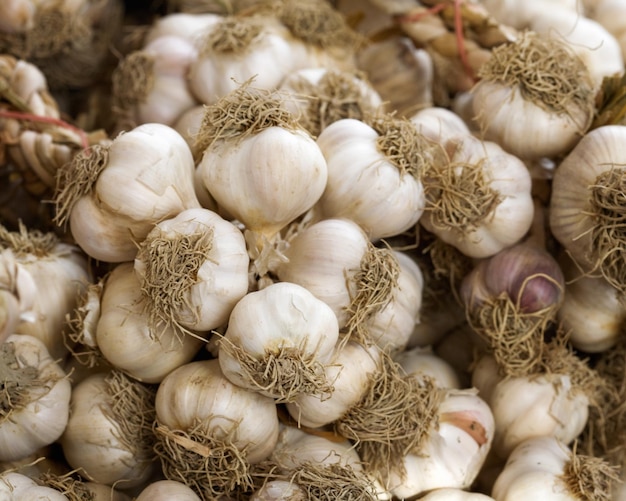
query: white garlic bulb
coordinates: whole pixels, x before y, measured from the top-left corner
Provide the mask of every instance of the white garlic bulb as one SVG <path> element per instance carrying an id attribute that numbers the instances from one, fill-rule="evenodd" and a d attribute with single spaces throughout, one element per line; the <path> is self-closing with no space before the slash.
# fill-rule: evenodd
<path id="1" fill-rule="evenodd" d="M 417 373 L 431 377 L 440 387 L 461 389 L 460 380 L 453 366 L 434 352 L 432 346 L 422 347 L 418 346 L 400 352 L 394 356 L 394 360 L 398 363 L 407 374 Z"/>
<path id="2" fill-rule="evenodd" d="M 100 315 L 96 328 L 96 343 L 104 358 L 113 366 L 141 381 L 149 383 L 158 383 L 174 369 L 190 361 L 199 351 L 203 343 L 199 336 L 185 334 L 173 325 L 155 324 L 151 323 L 145 297 L 142 292 L 138 277 L 134 270 L 132 262 L 117 264 L 106 278 L 100 306 Z"/>
<path id="3" fill-rule="evenodd" d="M 150 483 L 140 491 L 134 501 L 170 501 L 174 499 L 177 501 L 201 501 L 201 498 L 188 486 L 182 482 L 171 480 L 157 480 Z"/>
<path id="4" fill-rule="evenodd" d="M 0 5 L 0 31 L 7 33 L 23 33 L 33 28 L 34 24 L 34 18 L 37 8 L 37 3 L 32 0 L 7 0 Z"/>
<path id="5" fill-rule="evenodd" d="M 507 152 L 494 141 L 482 141 L 470 135 L 453 137 L 445 145 L 451 153 L 449 162 L 435 167 L 424 179 L 426 198 L 426 209 L 419 221 L 426 229 L 467 256 L 474 258 L 488 257 L 520 241 L 530 228 L 534 213 L 534 206 L 531 194 L 531 176 L 525 164 L 518 158 Z"/>
<path id="6" fill-rule="evenodd" d="M 16 472 L 6 471 L 0 474 L 0 498 L 7 501 L 71 501 L 69 498 L 59 491 L 50 487 L 40 485 L 35 480 L 24 474 Z"/>
<path id="7" fill-rule="evenodd" d="M 60 223 L 69 220 L 70 230 L 76 242 L 89 256 L 105 262 L 118 263 L 134 259 L 138 244 L 159 220 L 173 216 L 186 209 L 200 206 L 194 191 L 193 175 L 195 166 L 190 149 L 182 136 L 172 128 L 164 124 L 152 123 L 141 125 L 116 137 L 108 147 L 93 148 L 75 156 L 73 161 L 62 170 L 60 186 L 55 199 L 58 211 L 57 216 Z"/>
<path id="8" fill-rule="evenodd" d="M 429 492 L 419 499 L 422 501 L 495 501 L 494 498 L 482 493 L 469 491 L 465 489 L 449 488 L 440 488 Z"/>
<path id="9" fill-rule="evenodd" d="M 330 363 L 339 335 L 339 329 L 337 319 L 332 309 L 302 286 L 287 282 L 277 282 L 257 291 L 248 293 L 236 303 L 229 318 L 225 334 L 219 341 L 218 360 L 224 376 L 237 385 L 281 401 L 291 401 L 301 393 L 314 394 L 323 396 L 333 392 L 332 381 L 326 379 L 325 366 Z"/>
<path id="10" fill-rule="evenodd" d="M 24 458 L 44 446 L 50 445 L 60 438 L 68 422 L 71 384 L 65 372 L 51 357 L 45 345 L 35 337 L 23 334 L 10 334 L 0 347 L 0 367 L 2 367 L 2 395 L 0 402 L 2 413 L 0 420 L 0 461 L 12 461 Z"/>
<path id="11" fill-rule="evenodd" d="M 182 38 L 194 44 L 198 43 L 200 38 L 206 32 L 213 26 L 223 19 L 220 15 L 212 13 L 203 13 L 173 12 L 156 18 L 149 27 L 144 39 L 144 44 L 148 45 L 154 40 L 164 36 L 173 36 Z"/>
<path id="12" fill-rule="evenodd" d="M 498 143 L 503 149 L 523 159 L 534 159 L 544 157 L 556 157 L 572 148 L 589 127 L 593 116 L 595 94 L 592 76 L 584 63 L 566 42 L 556 36 L 543 35 L 533 32 L 525 32 L 512 42 L 493 48 L 491 57 L 479 70 L 480 79 L 471 90 L 474 118 L 484 139 Z"/>
<path id="13" fill-rule="evenodd" d="M 456 113 L 450 109 L 438 106 L 430 106 L 421 109 L 410 116 L 410 120 L 416 127 L 418 132 L 429 138 L 430 140 L 442 143 L 457 135 L 463 136 L 471 133 L 469 128 L 463 119 Z"/>
<path id="14" fill-rule="evenodd" d="M 155 471 L 155 457 L 152 447 L 155 439 L 150 426 L 154 419 L 154 390 L 116 370 L 103 373 L 95 373 L 73 387 L 71 402 L 71 416 L 60 440 L 65 458 L 72 467 L 78 469 L 89 479 L 95 482 L 126 488 L 130 488 L 142 485 Z"/>
<path id="15" fill-rule="evenodd" d="M 324 192 L 317 205 L 323 218 L 349 218 L 362 226 L 372 241 L 399 234 L 414 226 L 421 216 L 425 205 L 424 192 L 421 180 L 425 170 L 436 160 L 437 146 L 420 134 L 410 121 L 391 118 L 376 120 L 370 123 L 352 118 L 346 118 L 334 122 L 324 129 L 317 139 L 317 143 L 325 157 L 328 167 L 328 181 Z"/>
<path id="16" fill-rule="evenodd" d="M 160 321 L 196 331 L 208 332 L 225 324 L 234 306 L 248 292 L 248 274 L 249 258 L 243 234 L 237 227 L 209 209 L 195 208 L 182 211 L 175 217 L 158 222 L 140 245 L 134 265 L 141 288 L 151 306 L 150 316 L 156 322 Z"/>

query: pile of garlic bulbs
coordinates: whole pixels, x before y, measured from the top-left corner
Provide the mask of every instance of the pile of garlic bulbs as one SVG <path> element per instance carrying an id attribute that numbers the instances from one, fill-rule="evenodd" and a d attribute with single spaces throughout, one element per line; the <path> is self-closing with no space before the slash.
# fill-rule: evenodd
<path id="1" fill-rule="evenodd" d="M 5 0 L 0 7 L 0 498 L 11 500 L 214 500 L 517 501 L 538 495 L 548 501 L 626 501 L 626 166 L 626 0 L 560 0 L 520 2 L 488 0 L 164 0 L 144 4 L 125 0 Z"/>

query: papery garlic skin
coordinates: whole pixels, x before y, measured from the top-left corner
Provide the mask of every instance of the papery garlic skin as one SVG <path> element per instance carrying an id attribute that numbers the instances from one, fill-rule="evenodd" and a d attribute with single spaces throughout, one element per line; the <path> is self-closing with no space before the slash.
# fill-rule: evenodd
<path id="1" fill-rule="evenodd" d="M 137 487 L 146 482 L 154 472 L 154 456 L 151 451 L 150 434 L 135 427 L 130 428 L 125 421 L 129 417 L 114 413 L 116 400 L 133 396 L 124 386 L 119 393 L 114 393 L 118 388 L 110 383 L 111 372 L 92 374 L 72 388 L 71 415 L 60 441 L 65 458 L 72 467 L 79 469 L 91 480 L 100 483 L 125 488 Z M 152 415 L 150 408 L 141 408 L 147 419 Z M 142 405 L 153 405 L 153 400 L 146 399 Z M 128 379 L 127 385 L 141 384 Z M 131 404 L 141 405 L 139 401 Z M 143 431 L 143 436 L 136 432 Z"/>
<path id="2" fill-rule="evenodd" d="M 532 0 L 522 3 L 512 0 L 481 0 L 480 2 L 497 21 L 517 29 L 527 29 L 533 20 L 538 16 L 546 13 L 548 9 L 557 11 L 559 13 L 564 9 L 574 12 L 579 12 L 581 2 L 577 0 L 541 0 L 543 1 Z"/>
<path id="3" fill-rule="evenodd" d="M 21 33 L 30 30 L 34 25 L 34 16 L 37 9 L 37 3 L 30 0 L 5 0 L 0 6 L 0 31 L 6 33 Z"/>
<path id="4" fill-rule="evenodd" d="M 145 302 L 139 281 L 133 268 L 133 262 L 117 264 L 106 278 L 101 303 L 101 312 L 96 329 L 96 342 L 104 357 L 115 367 L 122 370 L 136 379 L 148 383 L 158 383 L 174 369 L 190 361 L 199 352 L 203 341 L 191 335 L 184 335 L 173 326 L 150 326 L 148 314 L 145 310 Z"/>
<path id="5" fill-rule="evenodd" d="M 316 428 L 332 423 L 342 417 L 346 412 L 360 401 L 369 388 L 372 375 L 378 370 L 381 357 L 381 349 L 374 345 L 368 348 L 358 343 L 348 342 L 343 345 L 339 345 L 330 365 L 326 367 L 327 379 L 333 382 L 334 390 L 331 396 L 322 400 L 319 396 L 301 395 L 292 402 L 286 404 L 287 409 L 294 420 L 307 427 Z"/>
<path id="6" fill-rule="evenodd" d="M 158 18 L 151 24 L 148 31 L 145 36 L 144 43 L 146 45 L 150 44 L 154 40 L 164 36 L 173 36 L 182 38 L 194 44 L 198 43 L 201 36 L 214 25 L 222 20 L 222 16 L 213 13 L 199 14 L 180 12 L 174 12 Z"/>
<path id="7" fill-rule="evenodd" d="M 447 108 L 436 106 L 430 106 L 421 109 L 410 116 L 411 123 L 414 123 L 418 131 L 433 141 L 444 142 L 458 135 L 459 136 L 469 135 L 471 132 L 469 128 L 462 118 L 455 112 Z"/>
<path id="8" fill-rule="evenodd" d="M 484 463 L 493 441 L 495 428 L 494 417 L 487 403 L 473 390 L 451 390 L 439 405 L 438 413 L 439 419 L 438 426 L 433 430 L 417 453 L 411 453 L 403 458 L 402 465 L 405 471 L 393 470 L 389 472 L 379 472 L 386 477 L 384 484 L 399 499 L 409 498 L 433 489 L 446 488 L 468 489 L 474 481 Z"/>
<path id="9" fill-rule="evenodd" d="M 189 487 L 183 483 L 172 480 L 157 480 L 149 484 L 140 491 L 134 501 L 170 501 L 174 499 L 177 501 L 201 501 L 200 497 Z"/>
<path id="10" fill-rule="evenodd" d="M 245 458 L 251 465 L 268 457 L 275 445 L 278 438 L 279 428 L 276 405 L 272 399 L 230 383 L 223 374 L 216 359 L 191 362 L 172 371 L 160 384 L 157 391 L 155 406 L 158 422 L 172 430 L 190 430 L 200 423 L 205 423 L 208 427 L 204 433 L 222 440 L 231 434 L 234 446 L 241 450 L 245 450 Z M 235 433 L 228 433 L 234 429 Z"/>
<path id="11" fill-rule="evenodd" d="M 188 329 L 207 332 L 225 324 L 234 306 L 248 292 L 248 272 L 249 258 L 243 234 L 237 227 L 211 210 L 202 208 L 191 208 L 183 211 L 174 217 L 159 222 L 143 242 L 134 263 L 134 269 L 144 290 L 149 286 L 151 293 L 156 292 L 160 297 L 164 292 L 154 291 L 155 286 L 146 283 L 155 276 L 166 280 L 159 289 L 163 289 L 167 286 L 174 288 L 173 294 L 179 290 L 176 284 L 186 279 L 182 277 L 170 281 L 158 270 L 154 270 L 155 263 L 150 261 L 150 257 L 156 255 L 150 252 L 150 243 L 166 246 L 166 242 L 182 241 L 184 237 L 207 236 L 207 248 L 183 248 L 177 252 L 180 259 L 184 259 L 181 254 L 188 258 L 186 267 L 181 264 L 180 269 L 170 271 L 193 273 L 194 277 L 186 282 L 181 293 L 185 298 L 184 303 L 179 305 L 168 303 L 168 309 L 172 307 L 172 321 Z M 196 259 L 196 252 L 205 253 L 197 269 L 190 270 L 191 262 Z M 156 259 L 161 265 L 169 259 L 161 260 Z"/>
<path id="12" fill-rule="evenodd" d="M 279 264 L 275 271 L 281 281 L 291 282 L 301 285 L 328 304 L 334 311 L 338 319 L 340 328 L 345 326 L 350 316 L 346 309 L 356 291 L 355 285 L 351 279 L 359 268 L 361 260 L 367 251 L 369 243 L 368 237 L 358 224 L 351 220 L 331 218 L 314 223 L 304 229 L 291 239 L 288 247 L 284 252 L 286 262 Z"/>
<path id="13" fill-rule="evenodd" d="M 305 490 L 296 485 L 294 485 L 292 481 L 284 480 L 269 480 L 255 492 L 251 494 L 249 500 L 252 501 L 280 501 L 284 500 L 297 501 L 306 501 L 307 497 L 306 496 Z"/>
<path id="14" fill-rule="evenodd" d="M 3 403 L 3 416 L 0 420 L 0 461 L 14 461 L 25 457 L 43 447 L 52 444 L 61 436 L 68 422 L 70 396 L 72 391 L 70 381 L 63 369 L 51 357 L 44 343 L 32 336 L 21 334 L 11 334 L 0 347 L 4 350 L 14 349 L 15 360 L 11 365 L 15 364 L 16 375 L 22 378 L 21 399 L 17 402 L 11 402 L 10 383 L 12 377 L 6 356 L 3 354 L 3 391 L 7 392 L 7 408 Z M 32 371 L 30 379 L 20 374 Z M 31 376 L 37 376 L 34 381 Z"/>
<path id="15" fill-rule="evenodd" d="M 239 140 L 217 142 L 205 150 L 197 167 L 205 187 L 218 204 L 250 230 L 270 238 L 289 223 L 310 209 L 317 201 L 323 192 L 327 182 L 328 172 L 326 161 L 319 147 L 305 130 L 291 130 L 278 126 L 272 126 Z"/>
<path id="16" fill-rule="evenodd" d="M 587 2 L 593 5 L 586 6 L 588 10 L 585 15 L 600 24 L 610 33 L 615 37 L 621 49 L 623 61 L 626 65 L 626 22 L 622 14 L 626 6 L 625 0 L 602 0 L 595 2 Z"/>
<path id="17" fill-rule="evenodd" d="M 317 139 L 317 143 L 325 157 L 328 167 L 328 179 L 326 188 L 317 205 L 325 218 L 350 218 L 364 229 L 372 241 L 399 234 L 415 225 L 421 216 L 425 205 L 424 192 L 419 172 L 404 172 L 378 145 L 379 134 L 373 127 L 360 120 L 348 118 L 336 121 L 324 129 Z"/>
<path id="18" fill-rule="evenodd" d="M 436 489 L 428 493 L 419 499 L 423 501 L 496 501 L 491 496 L 477 492 L 473 492 L 462 489 L 450 488 L 442 488 L 440 489 Z"/>
<path id="19" fill-rule="evenodd" d="M 621 125 L 607 125 L 589 131 L 557 167 L 554 173 L 550 200 L 549 223 L 551 232 L 578 266 L 585 271 L 592 271 L 610 281 L 617 291 L 624 290 L 624 284 L 621 278 L 623 267 L 620 259 L 611 259 L 614 252 L 622 253 L 619 240 L 624 238 L 623 232 L 613 230 L 615 217 L 620 217 L 621 206 L 617 203 L 609 209 L 596 205 L 592 195 L 603 194 L 620 193 L 626 160 L 623 145 L 626 140 L 626 127 Z M 594 241 L 594 234 L 597 230 L 614 235 L 615 241 L 599 249 Z"/>
<path id="20" fill-rule="evenodd" d="M 589 415 L 589 397 L 582 391 L 572 386 L 571 376 L 562 374 L 544 374 L 527 377 L 515 377 L 503 378 L 497 374 L 497 367 L 488 361 L 491 357 L 486 356 L 479 361 L 472 374 L 472 382 L 493 411 L 496 431 L 492 449 L 499 457 L 506 458 L 517 445 L 527 438 L 542 436 L 552 436 L 567 444 L 573 441 L 583 430 Z"/>
<path id="21" fill-rule="evenodd" d="M 257 291 L 248 293 L 238 301 L 231 312 L 225 334 L 220 342 L 218 360 L 224 376 L 237 385 L 273 398 L 295 398 L 291 388 L 270 386 L 265 388 L 258 379 L 262 374 L 251 374 L 245 364 L 230 346 L 241 349 L 247 357 L 266 365 L 269 358 L 276 356 L 279 359 L 301 361 L 304 366 L 316 373 L 315 366 L 322 373 L 325 365 L 331 362 L 339 336 L 338 321 L 332 309 L 302 286 L 286 282 L 277 282 Z M 303 366 L 281 367 L 280 362 L 278 367 L 285 371 L 296 371 Z M 332 380 L 323 385 L 325 393 L 332 389 Z M 294 387 L 293 392 L 306 391 L 304 387 Z M 287 379 L 293 384 L 293 378 Z"/>
<path id="22" fill-rule="evenodd" d="M 483 258 L 491 256 L 503 249 L 520 241 L 530 228 L 534 213 L 534 206 L 531 194 L 532 181 L 529 171 L 522 161 L 492 141 L 482 141 L 471 136 L 452 138 L 446 147 L 453 151 L 449 164 L 443 167 L 454 177 L 463 175 L 463 169 L 479 169 L 485 184 L 484 189 L 492 190 L 498 200 L 489 210 L 487 214 L 476 215 L 478 219 L 461 228 L 452 221 L 461 214 L 434 212 L 441 198 L 438 186 L 437 176 L 442 176 L 441 171 L 435 170 L 432 174 L 434 180 L 424 180 L 427 202 L 425 211 L 419 222 L 429 231 L 467 256 L 474 258 Z"/>
<path id="23" fill-rule="evenodd" d="M 117 263 L 134 260 L 137 249 L 136 244 L 144 238 L 156 222 L 175 215 L 185 209 L 199 206 L 193 185 L 194 161 L 190 150 L 184 139 L 172 128 L 163 124 L 151 123 L 141 125 L 116 137 L 108 149 L 108 159 L 94 186 L 91 194 L 78 199 L 69 216 L 70 230 L 77 243 L 90 257 L 106 262 Z"/>
<path id="24" fill-rule="evenodd" d="M 410 374 L 418 373 L 432 378 L 437 385 L 442 388 L 452 388 L 461 389 L 461 384 L 458 376 L 452 365 L 436 354 L 431 346 L 423 347 L 418 346 L 399 352 L 393 359 L 401 366 L 405 373 Z"/>
<path id="25" fill-rule="evenodd" d="M 70 501 L 70 499 L 62 493 L 52 488 L 40 485 L 33 479 L 23 474 L 16 472 L 6 471 L 0 475 L 0 498 L 7 501 Z"/>
<path id="26" fill-rule="evenodd" d="M 287 74 L 298 67 L 298 62 L 306 59 L 306 50 L 303 43 L 294 39 L 287 28 L 272 17 L 243 17 L 238 19 L 226 16 L 220 22 L 210 26 L 203 38 L 197 42 L 199 53 L 197 60 L 190 67 L 189 86 L 196 99 L 205 104 L 211 104 L 233 91 L 244 82 L 253 77 L 255 88 L 272 90 L 276 89 Z M 241 47 L 221 49 L 221 42 L 206 42 L 220 28 L 220 23 L 226 30 L 230 30 L 232 39 L 237 39 L 245 30 L 254 30 L 258 32 L 250 42 L 239 41 Z"/>

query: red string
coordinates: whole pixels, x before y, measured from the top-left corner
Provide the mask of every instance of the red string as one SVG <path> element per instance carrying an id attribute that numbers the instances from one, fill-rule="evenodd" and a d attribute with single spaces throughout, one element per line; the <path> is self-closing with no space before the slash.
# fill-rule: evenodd
<path id="1" fill-rule="evenodd" d="M 81 129 L 60 119 L 37 115 L 30 113 L 4 110 L 0 110 L 0 117 L 11 118 L 19 120 L 24 120 L 28 121 L 46 123 L 66 128 L 73 131 L 78 134 L 81 140 L 81 144 L 84 149 L 89 149 L 89 143 L 86 132 Z"/>

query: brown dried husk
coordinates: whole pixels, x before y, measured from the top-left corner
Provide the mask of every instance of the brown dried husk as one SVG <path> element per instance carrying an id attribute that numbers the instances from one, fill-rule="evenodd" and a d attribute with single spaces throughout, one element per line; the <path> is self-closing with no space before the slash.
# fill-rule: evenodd
<path id="1" fill-rule="evenodd" d="M 153 424 L 156 418 L 155 402 L 156 388 L 126 376 L 122 371 L 114 369 L 109 372 L 105 379 L 107 393 L 109 397 L 109 405 L 103 408 L 103 413 L 108 419 L 112 426 L 111 433 L 125 449 L 131 452 L 137 463 L 151 463 L 157 460 L 154 450 L 156 440 L 153 428 Z"/>
<path id="2" fill-rule="evenodd" d="M 269 90 L 251 88 L 252 79 L 243 83 L 235 90 L 223 97 L 214 104 L 205 106 L 205 112 L 198 132 L 194 137 L 194 151 L 202 152 L 217 141 L 232 141 L 236 144 L 248 137 L 271 127 L 282 127 L 291 131 L 302 130 L 296 117 L 286 110 L 283 106 L 279 95 Z"/>
<path id="3" fill-rule="evenodd" d="M 95 145 L 90 148 L 78 152 L 71 161 L 57 171 L 57 183 L 54 197 L 55 211 L 54 222 L 60 226 L 64 226 L 68 221 L 74 206 L 81 197 L 90 194 L 97 179 L 108 163 L 108 148 L 101 145 Z"/>
<path id="4" fill-rule="evenodd" d="M 601 501 L 611 501 L 613 498 L 611 494 L 612 487 L 616 482 L 620 481 L 618 470 L 615 466 L 612 466 L 602 458 L 578 454 L 575 448 L 570 454 L 570 458 L 564 467 L 564 472 L 560 477 L 566 485 L 568 490 L 573 496 L 574 499 Z"/>
<path id="5" fill-rule="evenodd" d="M 453 292 L 457 291 L 464 277 L 473 269 L 474 265 L 471 259 L 456 248 L 435 236 L 430 244 L 426 245 L 423 252 L 429 256 L 433 274 L 434 274 L 433 281 L 447 280 L 450 286 L 446 292 Z"/>
<path id="6" fill-rule="evenodd" d="M 155 446 L 155 452 L 160 459 L 164 476 L 168 479 L 184 483 L 192 489 L 204 501 L 215 500 L 233 494 L 251 492 L 255 487 L 251 467 L 246 458 L 246 449 L 240 449 L 233 444 L 239 423 L 233 422 L 231 430 L 222 430 L 223 437 L 219 438 L 209 431 L 211 416 L 203 423 L 198 421 L 189 431 L 173 430 L 155 420 L 155 432 L 157 439 Z"/>
<path id="7" fill-rule="evenodd" d="M 134 117 L 134 110 L 140 104 L 146 101 L 147 97 L 153 88 L 155 80 L 154 70 L 155 58 L 144 51 L 138 50 L 127 55 L 121 60 L 111 75 L 112 95 L 112 111 L 115 116 L 120 130 L 130 130 L 138 125 Z"/>
<path id="8" fill-rule="evenodd" d="M 9 249 L 18 257 L 32 256 L 38 258 L 44 258 L 50 256 L 53 252 L 56 246 L 60 244 L 58 236 L 50 232 L 46 232 L 35 229 L 28 229 L 24 224 L 20 222 L 18 231 L 10 231 L 0 223 L 0 249 Z"/>
<path id="9" fill-rule="evenodd" d="M 398 118 L 389 114 L 385 114 L 372 117 L 366 121 L 379 135 L 377 142 L 377 149 L 385 156 L 386 160 L 396 165 L 401 175 L 409 175 L 420 181 L 434 165 L 441 162 L 444 157 L 444 151 L 438 143 L 431 141 L 417 130 L 414 124 L 408 118 Z"/>
<path id="10" fill-rule="evenodd" d="M 69 501 L 97 501 L 96 494 L 85 485 L 85 482 L 75 477 L 76 472 L 71 472 L 61 475 L 50 472 L 45 472 L 40 475 L 38 479 L 40 483 L 57 491 L 67 497 Z"/>
<path id="11" fill-rule="evenodd" d="M 21 59 L 27 60 L 36 66 L 44 73 L 51 88 L 68 89 L 85 88 L 94 83 L 104 72 L 111 54 L 110 48 L 114 43 L 121 30 L 123 15 L 123 5 L 117 0 L 86 0 L 85 5 L 88 10 L 88 14 L 80 10 L 70 11 L 64 6 L 65 0 L 53 0 L 36 7 L 34 27 L 23 33 L 0 33 L 0 53 L 10 54 Z"/>
<path id="12" fill-rule="evenodd" d="M 373 481 L 362 473 L 358 472 L 351 466 L 338 463 L 325 464 L 321 463 L 305 462 L 293 471 L 289 476 L 289 481 L 300 487 L 305 494 L 305 499 L 312 501 L 334 501 L 338 500 L 353 501 L 377 501 L 376 488 Z"/>
<path id="13" fill-rule="evenodd" d="M 236 16 L 227 16 L 214 26 L 205 36 L 201 42 L 200 47 L 200 55 L 204 56 L 214 53 L 235 55 L 244 53 L 253 46 L 255 42 L 263 32 L 263 21 L 261 17 L 251 16 Z"/>
<path id="14" fill-rule="evenodd" d="M 446 231 L 459 231 L 462 227 L 464 235 L 470 236 L 479 226 L 492 217 L 497 207 L 502 201 L 502 195 L 491 187 L 491 180 L 482 163 L 488 160 L 484 159 L 474 164 L 449 162 L 442 164 L 433 170 L 424 178 L 424 185 L 426 200 L 426 207 L 433 227 Z"/>
<path id="15" fill-rule="evenodd" d="M 400 266 L 391 249 L 387 248 L 379 248 L 368 242 L 368 247 L 361 260 L 359 269 L 349 279 L 346 275 L 346 280 L 352 281 L 355 287 L 347 287 L 349 291 L 357 291 L 350 298 L 350 302 L 346 309 L 349 316 L 345 329 L 345 333 L 342 342 L 350 340 L 369 345 L 373 342 L 369 333 L 368 321 L 387 306 L 393 300 L 394 292 L 398 285 L 398 278 L 400 271 Z"/>
<path id="16" fill-rule="evenodd" d="M 307 110 L 299 118 L 299 122 L 312 136 L 316 137 L 329 125 L 341 119 L 350 118 L 365 121 L 377 111 L 371 104 L 369 99 L 364 95 L 360 87 L 355 80 L 359 79 L 365 82 L 365 76 L 361 74 L 328 69 L 317 83 L 312 83 L 303 76 L 290 83 L 297 95 L 296 98 L 305 100 L 307 104 Z"/>
<path id="17" fill-rule="evenodd" d="M 60 377 L 51 375 L 42 379 L 39 367 L 29 366 L 20 367 L 15 351 L 15 346 L 13 342 L 4 342 L 0 347 L 0 423 L 11 420 L 14 412 L 19 412 L 30 404 L 50 391 Z"/>
<path id="18" fill-rule="evenodd" d="M 315 353 L 305 353 L 307 340 L 302 341 L 301 346 L 295 347 L 286 347 L 280 344 L 277 348 L 268 349 L 261 358 L 254 357 L 243 348 L 232 343 L 226 336 L 220 340 L 220 348 L 238 361 L 241 365 L 241 370 L 239 374 L 252 387 L 272 397 L 278 403 L 292 402 L 300 395 L 317 395 L 322 400 L 329 398 L 334 390 L 332 383 L 326 376 L 326 366 L 317 359 Z"/>
<path id="19" fill-rule="evenodd" d="M 137 257 L 145 266 L 140 282 L 142 293 L 147 300 L 145 306 L 148 310 L 148 322 L 153 329 L 159 326 L 164 329 L 170 326 L 186 332 L 189 322 L 196 323 L 199 317 L 198 306 L 191 303 L 190 289 L 197 283 L 199 270 L 210 258 L 214 233 L 213 228 L 208 228 L 189 234 L 176 233 L 172 237 L 160 230 L 151 233 L 139 246 Z"/>
<path id="20" fill-rule="evenodd" d="M 592 265 L 592 272 L 598 271 L 618 292 L 620 299 L 626 292 L 626 229 L 623 222 L 626 217 L 626 206 L 624 202 L 624 193 L 626 193 L 626 167 L 613 166 L 597 177 L 590 189 L 589 211 L 587 215 L 592 221 L 592 227 L 590 237 L 590 251 L 587 256 Z"/>
<path id="21" fill-rule="evenodd" d="M 585 64 L 563 40 L 528 31 L 520 34 L 514 41 L 497 46 L 491 52 L 491 57 L 479 68 L 478 77 L 486 81 L 499 83 L 512 88 L 518 88 L 523 98 L 543 109 L 551 113 L 571 115 L 571 109 L 581 109 L 586 111 L 585 116 L 589 117 L 588 122 L 577 124 L 582 133 L 587 129 L 593 116 L 595 94 L 593 81 Z"/>
<path id="22" fill-rule="evenodd" d="M 277 2 L 278 10 L 278 18 L 291 32 L 295 37 L 309 44 L 328 50 L 335 48 L 354 52 L 364 45 L 365 38 L 350 27 L 344 16 L 325 0 L 281 0 Z"/>
<path id="23" fill-rule="evenodd" d="M 559 305 L 552 305 L 535 312 L 525 313 L 521 311 L 519 306 L 506 292 L 494 298 L 486 301 L 480 305 L 467 310 L 467 319 L 472 328 L 486 343 L 488 349 L 498 364 L 499 372 L 502 376 L 521 377 L 534 373 L 541 364 L 544 345 L 544 335 L 555 316 Z"/>
<path id="24" fill-rule="evenodd" d="M 398 364 L 394 362 L 389 354 L 383 354 L 378 370 L 370 376 L 370 385 L 362 399 L 334 424 L 337 433 L 353 441 L 360 457 L 368 470 L 378 475 L 393 471 L 405 473 L 402 459 L 409 454 L 420 454 L 423 444 L 438 426 L 438 409 L 444 394 L 437 389 L 434 380 L 426 376 L 420 379 L 412 375 L 406 375 Z"/>

